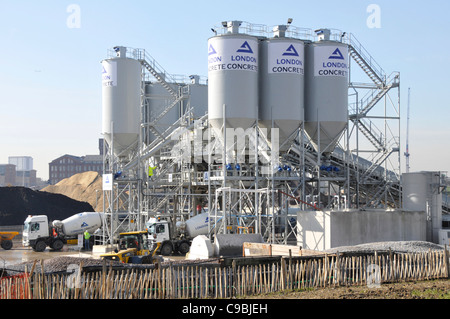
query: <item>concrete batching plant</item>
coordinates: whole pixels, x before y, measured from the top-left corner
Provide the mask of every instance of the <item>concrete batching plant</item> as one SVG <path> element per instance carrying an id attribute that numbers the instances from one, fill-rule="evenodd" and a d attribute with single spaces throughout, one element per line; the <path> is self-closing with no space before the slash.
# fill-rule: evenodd
<path id="1" fill-rule="evenodd" d="M 259 233 L 268 242 L 306 244 L 309 232 L 325 234 L 325 230 L 308 229 L 304 219 L 307 214 L 326 214 L 362 209 L 400 209 L 402 205 L 399 153 L 400 146 L 399 131 L 387 125 L 388 121 L 400 122 L 399 100 L 388 99 L 391 89 L 399 89 L 400 77 L 395 71 L 388 77 L 352 34 L 328 29 L 300 29 L 289 24 L 270 27 L 238 21 L 227 21 L 213 29 L 215 33 L 207 42 L 205 57 L 208 69 L 207 81 L 197 75 L 181 78 L 168 74 L 145 50 L 117 47 L 103 63 L 103 130 L 108 147 L 104 162 L 104 173 L 113 177 L 113 189 L 105 191 L 107 219 L 110 223 L 103 241 L 113 242 L 119 229 L 142 229 L 149 218 L 159 217 L 174 225 L 201 213 L 209 213 L 208 237 L 213 238 L 219 234 Z M 396 116 L 387 113 L 371 116 L 384 97 L 385 106 L 392 100 Z M 359 67 L 372 83 L 355 82 L 351 75 L 354 67 Z M 332 245 L 332 241 L 321 241 L 322 245 Z M 376 125 L 378 120 L 384 121 L 384 125 Z"/>

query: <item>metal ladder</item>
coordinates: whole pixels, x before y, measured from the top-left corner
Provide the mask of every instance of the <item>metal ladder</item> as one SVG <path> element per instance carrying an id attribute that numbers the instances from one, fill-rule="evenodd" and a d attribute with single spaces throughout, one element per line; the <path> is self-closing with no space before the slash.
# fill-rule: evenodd
<path id="1" fill-rule="evenodd" d="M 181 88 L 176 92 L 166 80 L 165 78 L 171 79 L 171 82 L 177 85 L 179 84 L 176 81 L 149 55 L 147 53 L 143 52 L 138 60 L 145 69 L 160 83 L 162 87 L 166 89 L 173 98 L 174 100 L 154 119 L 148 125 L 149 130 L 154 134 L 157 138 L 162 139 L 163 137 L 159 131 L 157 130 L 155 126 L 159 121 L 162 118 L 176 105 L 182 100 L 186 98 Z M 164 73 L 164 77 L 160 75 Z"/>

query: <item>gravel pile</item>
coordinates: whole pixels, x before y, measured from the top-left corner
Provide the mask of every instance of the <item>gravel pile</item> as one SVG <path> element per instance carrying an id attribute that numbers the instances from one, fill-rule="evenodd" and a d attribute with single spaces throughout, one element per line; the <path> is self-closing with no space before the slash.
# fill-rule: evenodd
<path id="1" fill-rule="evenodd" d="M 397 253 L 418 253 L 432 251 L 437 251 L 445 249 L 442 245 L 440 245 L 424 241 L 388 241 L 386 242 L 380 242 L 363 244 L 352 246 L 344 246 L 338 247 L 331 249 L 325 251 L 328 253 L 334 253 L 338 252 L 343 253 L 372 253 L 376 251 L 390 251 Z"/>
<path id="2" fill-rule="evenodd" d="M 61 220 L 81 212 L 90 212 L 94 211 L 93 207 L 86 202 L 79 201 L 60 194 L 54 194 L 41 191 L 37 191 L 24 187 L 0 187 L 0 225 L 5 226 L 23 225 L 24 222 L 28 215 L 47 215 L 50 221 L 57 220 Z"/>
<path id="3" fill-rule="evenodd" d="M 62 180 L 54 185 L 50 185 L 42 189 L 42 191 L 52 193 L 61 194 L 78 201 L 86 202 L 90 204 L 96 212 L 103 212 L 103 192 L 97 192 L 97 190 L 102 189 L 102 176 L 96 172 L 89 171 L 73 175 L 70 177 Z"/>

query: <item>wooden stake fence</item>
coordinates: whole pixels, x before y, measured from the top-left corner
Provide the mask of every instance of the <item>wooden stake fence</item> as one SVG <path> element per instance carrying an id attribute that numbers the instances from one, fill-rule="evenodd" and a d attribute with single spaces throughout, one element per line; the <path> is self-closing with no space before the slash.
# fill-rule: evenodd
<path id="1" fill-rule="evenodd" d="M 306 257 L 290 257 L 250 259 L 234 259 L 230 264 L 176 265 L 160 266 L 155 269 L 114 269 L 105 265 L 102 270 L 88 272 L 83 270 L 82 265 L 72 274 L 45 274 L 43 269 L 39 272 L 30 271 L 19 275 L 0 278 L 0 299 L 148 299 L 227 298 L 275 292 L 286 290 L 357 285 L 379 285 L 383 283 L 449 278 L 449 258 L 447 250 L 436 252 L 399 254 L 390 252 L 354 256 L 341 254 Z"/>

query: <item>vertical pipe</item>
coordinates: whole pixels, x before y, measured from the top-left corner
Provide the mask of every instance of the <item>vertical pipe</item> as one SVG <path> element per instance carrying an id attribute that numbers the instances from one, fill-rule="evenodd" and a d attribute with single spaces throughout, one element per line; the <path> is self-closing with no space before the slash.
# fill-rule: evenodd
<path id="1" fill-rule="evenodd" d="M 112 188 L 111 192 L 109 210 L 110 208 L 110 220 L 111 224 L 110 235 L 110 243 L 112 246 L 113 242 L 113 228 L 114 220 L 113 216 L 114 206 L 113 200 L 114 194 L 114 151 L 113 153 L 114 147 L 114 123 L 115 122 L 111 121 L 111 157 L 110 161 L 111 171 L 113 177 L 111 182 L 112 184 Z"/>
<path id="2" fill-rule="evenodd" d="M 255 196 L 255 213 L 256 217 L 255 226 L 255 233 L 259 233 L 260 225 L 260 221 L 259 202 L 259 192 L 258 194 L 259 186 L 259 181 L 258 174 L 259 176 L 258 165 L 258 145 L 259 143 L 258 138 L 259 138 L 258 134 L 258 130 L 259 124 L 257 119 L 255 128 L 254 132 L 255 134 L 254 138 L 255 144 Z"/>
<path id="3" fill-rule="evenodd" d="M 223 188 L 222 195 L 222 204 L 223 218 L 224 226 L 223 233 L 226 234 L 227 232 L 227 228 L 226 207 L 225 208 L 226 201 L 225 193 L 226 181 L 226 173 L 227 175 L 226 168 L 226 106 L 227 105 L 223 104 L 223 146 L 222 161 L 223 179 L 222 190 Z"/>
<path id="4" fill-rule="evenodd" d="M 306 192 L 305 177 L 305 172 L 306 174 L 305 167 L 305 156 L 304 137 L 304 132 L 305 134 L 304 127 L 304 121 L 302 121 L 301 128 L 301 133 L 300 131 L 301 137 L 300 141 L 301 149 L 301 154 L 302 162 L 301 160 L 302 168 L 302 178 L 301 176 L 302 182 L 302 198 L 303 202 L 306 202 L 306 197 L 305 190 Z M 301 204 L 304 211 L 305 207 L 306 208 L 304 203 Z"/>
<path id="5" fill-rule="evenodd" d="M 208 119 L 208 140 L 206 146 L 207 144 L 208 160 L 208 212 L 209 216 L 208 221 L 208 235 L 211 240 L 211 198 L 212 200 L 211 193 L 211 151 L 212 153 L 211 146 L 211 128 Z M 214 224 L 216 227 L 217 221 L 217 216 L 215 216 Z M 203 158 L 203 153 L 202 156 Z"/>

